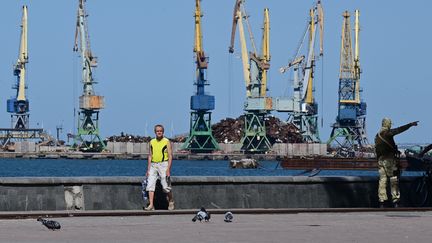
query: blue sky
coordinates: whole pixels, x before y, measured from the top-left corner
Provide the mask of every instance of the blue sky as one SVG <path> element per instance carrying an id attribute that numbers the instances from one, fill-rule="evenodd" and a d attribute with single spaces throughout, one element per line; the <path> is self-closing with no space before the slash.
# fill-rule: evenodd
<path id="1" fill-rule="evenodd" d="M 194 0 L 177 0 L 155 1 L 131 0 L 117 1 L 87 0 L 87 8 L 92 51 L 99 59 L 99 66 L 94 73 L 98 83 L 95 87 L 96 93 L 105 96 L 106 108 L 100 112 L 100 126 L 103 137 L 123 132 L 142 135 L 152 135 L 153 124 L 161 123 L 166 125 L 166 135 L 185 133 L 189 130 L 189 100 L 194 91 L 193 22 Z M 324 127 L 320 127 L 321 139 L 327 140 L 337 113 L 337 97 L 342 11 L 360 9 L 361 37 L 360 59 L 363 71 L 361 82 L 363 98 L 368 104 L 367 128 L 368 136 L 372 142 L 383 116 L 391 117 L 396 126 L 415 120 L 420 120 L 419 126 L 399 136 L 396 142 L 432 142 L 432 117 L 427 107 L 430 102 L 431 78 L 432 35 L 428 24 L 432 2 L 427 0 L 405 1 L 361 1 L 351 0 L 337 1 L 323 0 L 325 15 L 324 52 L 323 64 L 318 63 L 316 75 L 316 95 Z M 0 4 L 0 86 L 0 127 L 10 127 L 10 117 L 6 110 L 6 100 L 15 94 L 11 88 L 14 81 L 12 69 L 18 55 L 21 14 L 21 5 L 29 5 L 29 33 L 28 96 L 30 100 L 30 127 L 43 127 L 54 135 L 56 125 L 63 124 L 64 133 L 73 132 L 75 122 L 73 110 L 81 90 L 78 55 L 72 52 L 78 0 L 46 0 L 42 1 L 20 0 L 3 0 Z M 216 108 L 213 112 L 213 122 L 229 117 L 237 117 L 242 114 L 245 90 L 239 52 L 232 56 L 228 54 L 234 0 L 203 0 L 202 4 L 204 49 L 210 58 L 208 77 L 211 84 L 206 91 L 216 96 Z M 255 38 L 260 41 L 263 8 L 270 8 L 271 33 L 270 48 L 272 58 L 268 84 L 271 96 L 289 95 L 290 85 L 289 76 L 280 74 L 277 69 L 287 63 L 294 53 L 305 27 L 312 1 L 248 0 L 246 4 Z M 287 114 L 272 112 L 276 116 L 286 120 Z"/>

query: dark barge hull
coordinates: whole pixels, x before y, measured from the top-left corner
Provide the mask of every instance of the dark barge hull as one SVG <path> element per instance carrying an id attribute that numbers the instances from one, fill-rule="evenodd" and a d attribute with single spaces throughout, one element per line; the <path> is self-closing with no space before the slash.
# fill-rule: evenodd
<path id="1" fill-rule="evenodd" d="M 315 157 L 311 158 L 286 158 L 282 159 L 280 166 L 285 169 L 320 169 L 343 170 L 375 170 L 378 168 L 377 159 L 375 158 L 344 158 L 322 157 Z M 409 168 L 407 158 L 401 158 L 401 165 L 403 170 Z"/>

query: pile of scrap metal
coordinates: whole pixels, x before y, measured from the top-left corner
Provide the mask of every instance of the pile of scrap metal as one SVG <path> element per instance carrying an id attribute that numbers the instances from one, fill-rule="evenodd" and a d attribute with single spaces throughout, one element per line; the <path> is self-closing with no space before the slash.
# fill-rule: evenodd
<path id="1" fill-rule="evenodd" d="M 151 137 L 147 136 L 140 136 L 136 135 L 124 134 L 122 131 L 120 135 L 121 136 L 112 135 L 114 136 L 107 137 L 108 142 L 131 142 L 136 143 L 149 142 L 151 139 Z"/>
<path id="2" fill-rule="evenodd" d="M 293 124 L 284 122 L 279 119 L 275 117 L 269 117 L 266 123 L 267 136 L 269 137 L 270 142 L 274 143 L 303 143 L 303 139 L 299 129 Z"/>
<path id="3" fill-rule="evenodd" d="M 267 135 L 271 143 L 302 143 L 302 137 L 299 130 L 296 126 L 291 123 L 286 123 L 275 117 L 267 117 L 266 120 L 266 127 Z M 244 125 L 244 117 L 243 115 L 235 119 L 231 118 L 224 119 L 217 123 L 212 126 L 213 134 L 218 143 L 239 143 L 243 135 Z"/>
<path id="4" fill-rule="evenodd" d="M 245 158 L 246 159 L 234 160 L 230 160 L 230 167 L 233 168 L 251 169 L 258 168 L 259 164 L 255 159 Z"/>
<path id="5" fill-rule="evenodd" d="M 177 135 L 173 138 L 169 138 L 170 141 L 174 143 L 182 143 L 186 142 L 187 137 L 188 135 L 183 134 L 181 135 Z"/>
<path id="6" fill-rule="evenodd" d="M 237 119 L 229 118 L 224 119 L 217 123 L 213 125 L 212 126 L 213 135 L 218 143 L 239 143 L 243 135 L 244 121 L 243 116 L 238 117 Z"/>
<path id="7" fill-rule="evenodd" d="M 140 136 L 138 135 L 126 134 L 122 132 L 119 136 L 115 135 L 108 137 L 107 138 L 108 142 L 123 142 L 142 143 L 148 143 L 153 138 L 149 136 Z M 177 136 L 173 138 L 169 138 L 170 141 L 176 143 L 181 143 L 185 142 L 186 138 L 186 135 L 177 135 Z"/>

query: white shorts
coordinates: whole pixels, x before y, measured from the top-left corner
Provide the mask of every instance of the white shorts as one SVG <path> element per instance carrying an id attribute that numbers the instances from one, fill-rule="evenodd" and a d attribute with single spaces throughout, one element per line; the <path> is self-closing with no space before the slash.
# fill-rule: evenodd
<path id="1" fill-rule="evenodd" d="M 171 191 L 171 187 L 170 183 L 167 182 L 166 173 L 166 172 L 168 168 L 168 163 L 166 160 L 165 162 L 151 163 L 146 190 L 154 192 L 155 190 L 156 182 L 159 176 L 161 180 L 161 184 L 165 193 L 167 193 Z"/>

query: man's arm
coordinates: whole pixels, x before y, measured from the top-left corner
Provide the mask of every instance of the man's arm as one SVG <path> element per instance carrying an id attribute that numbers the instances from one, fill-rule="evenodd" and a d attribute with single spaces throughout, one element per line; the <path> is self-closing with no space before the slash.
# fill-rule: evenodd
<path id="1" fill-rule="evenodd" d="M 169 141 L 167 146 L 168 152 L 168 167 L 166 173 L 167 176 L 170 176 L 170 172 L 172 164 L 172 159 L 173 157 L 172 152 L 172 148 L 171 141 Z"/>
<path id="2" fill-rule="evenodd" d="M 149 172 L 151 167 L 152 155 L 152 148 L 150 142 L 149 143 L 149 147 L 148 158 L 148 162 L 146 175 L 147 177 L 149 176 Z"/>
<path id="3" fill-rule="evenodd" d="M 401 133 L 407 130 L 411 127 L 413 126 L 417 126 L 418 125 L 418 121 L 414 121 L 416 122 L 412 122 L 402 126 L 392 129 L 389 130 L 388 134 L 393 136 Z"/>

